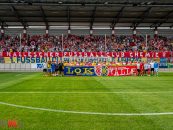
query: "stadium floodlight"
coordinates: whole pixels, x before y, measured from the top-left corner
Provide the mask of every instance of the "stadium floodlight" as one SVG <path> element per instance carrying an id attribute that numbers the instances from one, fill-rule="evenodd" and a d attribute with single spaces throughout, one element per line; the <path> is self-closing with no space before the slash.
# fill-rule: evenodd
<path id="1" fill-rule="evenodd" d="M 23 28 L 23 26 L 6 26 L 8 27 L 3 27 L 5 28 L 14 29 Z"/>
<path id="2" fill-rule="evenodd" d="M 170 27 L 158 27 L 158 29 L 170 29 Z"/>
<path id="3" fill-rule="evenodd" d="M 129 27 L 116 27 L 113 29 L 132 29 Z"/>
<path id="4" fill-rule="evenodd" d="M 148 27 L 136 27 L 136 29 L 147 29 L 148 30 L 152 28 Z"/>
<path id="5" fill-rule="evenodd" d="M 46 29 L 46 26 L 28 26 L 28 28 L 37 29 Z"/>
<path id="6" fill-rule="evenodd" d="M 101 26 L 95 27 L 97 26 L 93 27 L 93 29 L 99 29 L 97 30 L 101 29 L 105 30 L 103 29 L 108 30 L 106 29 L 110 30 L 112 28 L 108 27 L 102 27 L 104 26 L 99 27 Z"/>
<path id="7" fill-rule="evenodd" d="M 14 3 L 25 3 L 27 1 L 23 0 L 13 0 Z"/>
<path id="8" fill-rule="evenodd" d="M 68 29 L 68 26 L 49 26 L 49 29 Z"/>
<path id="9" fill-rule="evenodd" d="M 71 29 L 90 29 L 89 26 L 71 26 Z"/>

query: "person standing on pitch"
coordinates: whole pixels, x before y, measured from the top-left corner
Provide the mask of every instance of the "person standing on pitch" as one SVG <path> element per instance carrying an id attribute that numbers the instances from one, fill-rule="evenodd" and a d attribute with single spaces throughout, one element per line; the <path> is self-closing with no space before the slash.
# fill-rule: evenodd
<path id="1" fill-rule="evenodd" d="M 151 76 L 151 66 L 149 62 L 148 63 L 148 76 Z"/>
<path id="2" fill-rule="evenodd" d="M 149 67 L 148 69 L 148 64 L 149 63 L 145 62 L 144 67 L 144 73 L 146 76 L 148 71 Z"/>
<path id="3" fill-rule="evenodd" d="M 158 72 L 159 66 L 158 62 L 154 62 L 154 75 L 157 76 L 158 76 Z"/>
<path id="4" fill-rule="evenodd" d="M 59 73 L 62 77 L 63 76 L 64 66 L 63 62 L 61 61 L 59 64 Z"/>
<path id="5" fill-rule="evenodd" d="M 140 62 L 138 60 L 137 65 L 137 74 L 139 77 L 140 73 Z"/>
<path id="6" fill-rule="evenodd" d="M 51 66 L 51 70 L 52 76 L 55 76 L 55 69 L 56 65 L 55 62 L 52 62 Z"/>
<path id="7" fill-rule="evenodd" d="M 151 66 L 151 74 L 153 77 L 154 73 L 154 62 L 152 60 L 150 64 Z"/>
<path id="8" fill-rule="evenodd" d="M 144 74 L 144 64 L 143 60 L 140 64 L 140 76 L 143 76 Z"/>
<path id="9" fill-rule="evenodd" d="M 56 62 L 55 67 L 55 76 L 59 75 L 58 74 L 59 69 L 59 65 L 58 62 Z"/>

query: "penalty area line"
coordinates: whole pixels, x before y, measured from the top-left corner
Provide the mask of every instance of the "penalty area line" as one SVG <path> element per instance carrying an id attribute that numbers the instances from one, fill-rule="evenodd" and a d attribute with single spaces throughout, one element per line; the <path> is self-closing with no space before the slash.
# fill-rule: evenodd
<path id="1" fill-rule="evenodd" d="M 0 102 L 0 105 L 4 105 L 13 107 L 27 109 L 34 110 L 45 111 L 52 112 L 63 113 L 76 114 L 91 115 L 96 115 L 111 116 L 152 116 L 167 115 L 173 115 L 173 112 L 166 112 L 150 113 L 109 113 L 93 112 L 86 112 L 72 111 L 62 110 L 52 109 L 44 108 L 29 106 L 18 105 L 4 102 Z"/>

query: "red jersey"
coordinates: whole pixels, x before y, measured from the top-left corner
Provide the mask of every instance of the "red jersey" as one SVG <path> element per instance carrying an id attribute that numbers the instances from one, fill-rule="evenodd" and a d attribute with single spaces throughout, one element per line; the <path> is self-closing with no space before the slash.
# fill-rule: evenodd
<path id="1" fill-rule="evenodd" d="M 140 70 L 144 70 L 144 63 L 140 63 Z"/>

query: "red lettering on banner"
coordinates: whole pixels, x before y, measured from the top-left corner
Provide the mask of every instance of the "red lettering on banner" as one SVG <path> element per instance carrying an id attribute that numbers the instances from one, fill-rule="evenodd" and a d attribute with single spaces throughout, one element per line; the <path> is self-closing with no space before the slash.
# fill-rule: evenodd
<path id="1" fill-rule="evenodd" d="M 40 57 L 36 54 L 39 54 L 37 52 L 33 52 L 34 57 Z"/>
<path id="2" fill-rule="evenodd" d="M 145 56 L 146 58 L 150 58 L 151 57 L 150 53 L 146 52 Z"/>
<path id="3" fill-rule="evenodd" d="M 44 57 L 48 57 L 48 53 L 47 52 L 43 52 L 44 56 Z"/>
<path id="4" fill-rule="evenodd" d="M 86 57 L 86 53 L 84 52 L 81 53 L 82 57 Z"/>
<path id="5" fill-rule="evenodd" d="M 111 53 L 110 56 L 110 57 L 114 57 L 113 52 L 109 52 Z"/>
<path id="6" fill-rule="evenodd" d="M 166 56 L 165 52 L 161 52 L 164 53 L 162 55 L 164 59 Z"/>
<path id="7" fill-rule="evenodd" d="M 42 57 L 42 52 L 38 52 L 39 57 Z"/>
<path id="8" fill-rule="evenodd" d="M 154 52 L 150 52 L 151 54 L 151 58 L 154 58 L 154 54 L 156 54 Z"/>
<path id="9" fill-rule="evenodd" d="M 156 52 L 154 57 L 157 58 L 159 58 L 158 52 Z"/>
<path id="10" fill-rule="evenodd" d="M 70 56 L 68 54 L 68 52 L 64 52 L 64 57 Z"/>
<path id="11" fill-rule="evenodd" d="M 15 53 L 14 51 L 13 56 L 16 57 L 18 56 L 16 51 Z"/>
<path id="12" fill-rule="evenodd" d="M 55 52 L 55 57 L 59 57 L 59 53 L 57 52 Z"/>
<path id="13" fill-rule="evenodd" d="M 109 52 L 106 52 L 106 57 L 110 57 Z"/>
<path id="14" fill-rule="evenodd" d="M 130 55 L 129 54 L 130 58 L 133 58 L 133 53 L 132 52 L 129 53 Z"/>
<path id="15" fill-rule="evenodd" d="M 77 52 L 74 52 L 74 56 L 77 57 Z"/>
<path id="16" fill-rule="evenodd" d="M 79 57 L 82 57 L 82 52 L 78 52 Z"/>
<path id="17" fill-rule="evenodd" d="M 22 57 L 27 57 L 28 56 L 28 52 L 23 52 L 22 55 Z M 19 52 L 18 55 L 19 57 Z"/>
<path id="18" fill-rule="evenodd" d="M 171 53 L 173 56 L 173 52 L 168 52 L 164 51 L 166 52 L 1 52 L 0 55 L 3 57 L 63 57 L 61 56 L 70 57 L 74 57 L 72 56 L 79 57 L 111 57 L 124 58 L 122 57 L 131 58 L 138 58 L 136 57 L 143 58 L 162 58 L 171 57 Z"/>
<path id="19" fill-rule="evenodd" d="M 83 52 L 83 56 L 86 57 L 87 57 L 87 52 Z"/>
<path id="20" fill-rule="evenodd" d="M 75 54 L 73 52 L 69 52 L 69 56 L 71 57 Z"/>
<path id="21" fill-rule="evenodd" d="M 143 58 L 143 52 L 139 52 L 140 54 L 140 58 Z"/>
<path id="22" fill-rule="evenodd" d="M 91 51 L 89 54 L 89 57 L 94 57 L 93 53 Z"/>
<path id="23" fill-rule="evenodd" d="M 124 52 L 121 52 L 121 57 L 124 57 Z"/>
<path id="24" fill-rule="evenodd" d="M 162 52 L 158 52 L 159 58 L 162 57 Z"/>
<path id="25" fill-rule="evenodd" d="M 6 56 L 3 57 L 7 56 L 5 57 L 10 57 L 10 53 L 9 52 L 6 52 L 2 53 Z"/>
<path id="26" fill-rule="evenodd" d="M 54 57 L 53 54 L 53 52 L 50 52 L 50 57 Z"/>
<path id="27" fill-rule="evenodd" d="M 32 57 L 31 52 L 28 52 L 28 57 Z"/>
<path id="28" fill-rule="evenodd" d="M 104 57 L 104 56 L 103 52 L 100 52 L 101 56 L 100 54 L 100 57 Z"/>
<path id="29" fill-rule="evenodd" d="M 134 52 L 134 57 L 138 57 L 138 52 Z"/>

